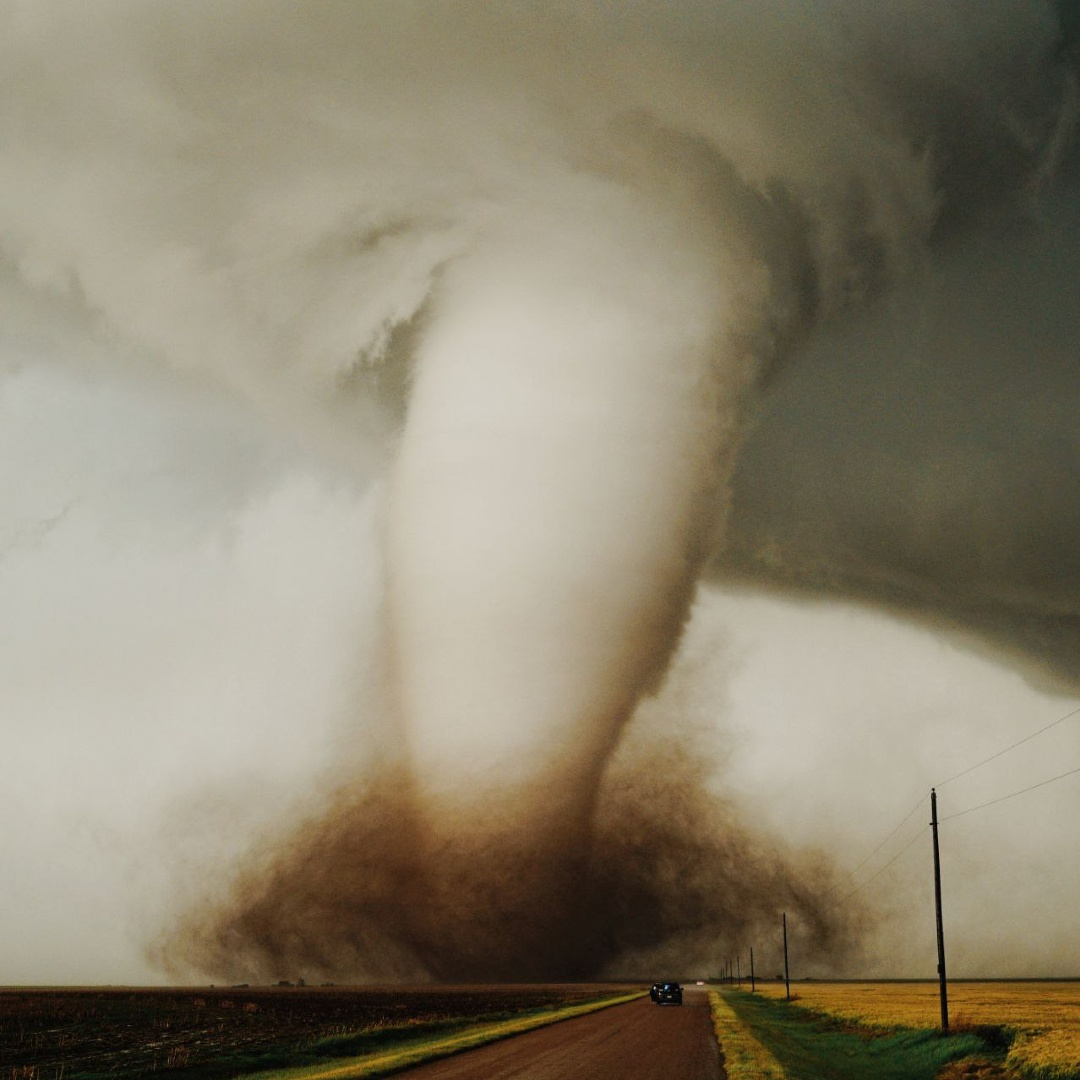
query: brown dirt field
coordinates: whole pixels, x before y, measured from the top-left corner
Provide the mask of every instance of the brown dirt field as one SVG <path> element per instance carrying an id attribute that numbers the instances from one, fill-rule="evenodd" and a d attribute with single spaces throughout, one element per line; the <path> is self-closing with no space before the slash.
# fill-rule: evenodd
<path id="1" fill-rule="evenodd" d="M 105 1076 L 127 1080 L 153 1076 L 155 1080 L 213 1080 L 233 1076 L 258 1064 L 258 1057 L 277 1052 L 307 1054 L 318 1040 L 367 1031 L 409 1030 L 590 1000 L 627 990 L 625 986 L 585 984 L 550 986 L 384 987 L 310 987 L 0 989 L 0 1080 L 95 1080 Z"/>

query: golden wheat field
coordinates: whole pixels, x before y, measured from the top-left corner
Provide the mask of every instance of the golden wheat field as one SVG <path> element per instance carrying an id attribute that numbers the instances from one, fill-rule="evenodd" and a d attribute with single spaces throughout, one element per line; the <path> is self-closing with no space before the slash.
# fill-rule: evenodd
<path id="1" fill-rule="evenodd" d="M 1006 1063 L 1018 1072 L 1049 1077 L 1077 1075 L 1080 1070 L 1080 982 L 956 982 L 948 985 L 950 1027 L 958 1029 L 971 1025 L 991 1024 L 1010 1028 L 1018 1032 Z M 941 1021 L 937 983 L 848 983 L 802 982 L 792 986 L 792 999 L 801 1006 L 855 1021 L 869 1027 L 937 1027 Z M 758 983 L 759 989 L 773 996 L 784 997 L 783 982 Z"/>

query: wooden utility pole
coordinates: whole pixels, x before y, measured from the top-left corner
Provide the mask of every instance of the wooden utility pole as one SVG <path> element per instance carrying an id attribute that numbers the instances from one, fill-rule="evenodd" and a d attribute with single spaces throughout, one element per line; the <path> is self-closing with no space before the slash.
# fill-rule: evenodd
<path id="1" fill-rule="evenodd" d="M 737 956 L 736 961 L 736 972 L 738 985 L 741 990 L 741 958 Z"/>
<path id="2" fill-rule="evenodd" d="M 788 943 L 786 913 L 785 911 L 782 916 L 783 936 L 784 962 L 784 971 L 786 994 L 786 999 L 790 1001 L 790 979 L 789 974 Z"/>
<path id="3" fill-rule="evenodd" d="M 937 948 L 941 1025 L 942 1031 L 947 1031 L 949 1027 L 946 969 L 943 928 L 942 897 L 936 789 L 931 790 L 931 820 L 933 845 Z"/>
<path id="4" fill-rule="evenodd" d="M 751 992 L 755 992 L 755 980 L 754 957 L 753 948 L 751 945 L 750 950 L 750 970 Z"/>

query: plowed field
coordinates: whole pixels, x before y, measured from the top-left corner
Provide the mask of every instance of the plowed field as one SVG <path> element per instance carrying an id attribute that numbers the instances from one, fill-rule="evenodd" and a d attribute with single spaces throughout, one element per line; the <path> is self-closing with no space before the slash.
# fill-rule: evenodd
<path id="1" fill-rule="evenodd" d="M 277 1064 L 298 1063 L 341 1052 L 342 1048 L 377 1046 L 409 1034 L 453 1029 L 463 1023 L 603 998 L 627 988 L 605 985 L 432 988 L 247 987 L 184 989 L 0 989 L 0 1080 L 88 1080 L 150 1077 L 159 1080 L 214 1080 Z"/>

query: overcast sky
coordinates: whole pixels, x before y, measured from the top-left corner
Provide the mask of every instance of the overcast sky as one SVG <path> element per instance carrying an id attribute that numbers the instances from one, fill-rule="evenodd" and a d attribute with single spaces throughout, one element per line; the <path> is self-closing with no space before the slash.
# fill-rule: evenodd
<path id="1" fill-rule="evenodd" d="M 157 982 L 168 978 L 558 975 L 537 959 L 555 939 L 589 954 L 575 974 L 638 970 L 660 960 L 706 966 L 748 946 L 769 957 L 776 912 L 804 894 L 807 962 L 815 973 L 934 974 L 926 795 L 937 782 L 946 817 L 1080 767 L 1080 714 L 964 777 L 954 775 L 1080 708 L 1080 222 L 1075 15 L 1049 2 L 913 3 L 883 12 L 852 0 L 746 5 L 375 3 L 26 4 L 4 0 L 0 19 L 0 715 L 5 781 L 0 787 L 0 983 Z M 1076 975 L 1078 775 L 943 826 L 949 968 L 955 975 Z M 743 841 L 763 894 L 749 914 L 711 906 L 704 893 L 735 882 L 712 876 L 673 924 L 637 925 L 622 898 L 662 887 L 672 849 L 693 861 Z M 670 783 L 714 800 L 712 849 L 641 831 L 642 863 L 619 864 L 644 794 Z M 581 920 L 566 881 L 599 898 L 602 949 L 565 933 Z M 543 902 L 553 911 L 507 952 L 494 928 Z M 372 792 L 391 823 L 365 833 L 347 801 Z M 687 773 L 642 770 L 661 744 L 697 762 Z M 320 905 L 363 894 L 348 926 L 327 926 Z M 454 905 L 512 874 L 524 893 Z M 369 853 L 389 836 L 408 853 L 400 866 Z M 249 928 L 269 912 L 269 940 Z"/>

